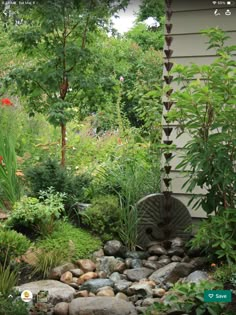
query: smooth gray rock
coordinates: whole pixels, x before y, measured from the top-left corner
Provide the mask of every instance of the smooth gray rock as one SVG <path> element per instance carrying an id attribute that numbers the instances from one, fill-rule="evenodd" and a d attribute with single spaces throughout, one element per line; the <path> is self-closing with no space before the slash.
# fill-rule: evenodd
<path id="1" fill-rule="evenodd" d="M 121 299 L 110 297 L 90 297 L 88 298 L 79 298 L 75 299 L 70 303 L 69 308 L 69 315 L 137 315 L 136 309 L 131 303 Z"/>
<path id="2" fill-rule="evenodd" d="M 103 271 L 107 274 L 108 278 L 113 272 L 117 271 L 117 268 L 118 270 L 122 262 L 124 261 L 120 258 L 116 258 L 112 256 L 105 256 L 97 259 L 96 268 L 97 272 L 102 271 Z"/>
<path id="3" fill-rule="evenodd" d="M 153 273 L 152 274 L 149 278 L 149 280 L 152 280 L 158 284 L 163 282 L 166 281 L 166 280 L 169 275 L 174 269 L 178 263 L 177 262 L 173 262 L 159 269 Z"/>
<path id="4" fill-rule="evenodd" d="M 144 279 L 151 275 L 153 273 L 153 269 L 148 269 L 150 268 L 141 267 L 143 268 L 129 269 L 124 271 L 126 272 L 124 272 L 127 276 L 128 279 L 132 281 L 141 281 L 139 280 Z"/>
<path id="5" fill-rule="evenodd" d="M 68 315 L 69 309 L 69 304 L 65 302 L 61 302 L 57 304 L 56 305 L 54 308 L 53 313 L 55 315 Z"/>
<path id="6" fill-rule="evenodd" d="M 174 247 L 176 248 L 172 248 L 167 251 L 167 254 L 170 256 L 176 256 L 183 257 L 184 255 L 184 249 L 181 247 Z"/>
<path id="7" fill-rule="evenodd" d="M 175 256 L 175 255 L 171 257 L 171 261 L 174 262 L 181 262 L 182 258 L 178 256 Z"/>
<path id="8" fill-rule="evenodd" d="M 126 252 L 126 248 L 125 247 L 120 241 L 116 240 L 112 240 L 107 242 L 106 243 L 104 246 L 104 252 L 106 256 L 115 256 L 124 257 Z"/>
<path id="9" fill-rule="evenodd" d="M 174 247 L 184 247 L 185 245 L 185 241 L 179 237 L 177 237 L 171 240 L 171 245 L 172 249 Z"/>
<path id="10" fill-rule="evenodd" d="M 128 288 L 132 285 L 132 282 L 130 281 L 125 280 L 121 280 L 114 283 L 114 288 L 115 292 L 118 292 L 127 293 Z"/>
<path id="11" fill-rule="evenodd" d="M 128 290 L 128 295 L 132 295 L 136 294 L 141 297 L 143 298 L 146 297 L 152 297 L 153 294 L 152 289 L 150 285 L 146 283 L 136 283 L 132 285 L 131 285 Z"/>
<path id="12" fill-rule="evenodd" d="M 125 255 L 126 258 L 141 259 L 147 259 L 149 255 L 148 254 L 147 252 L 141 251 L 127 251 Z"/>
<path id="13" fill-rule="evenodd" d="M 71 269 L 70 271 L 74 277 L 79 277 L 84 274 L 83 270 L 78 268 L 74 269 Z"/>
<path id="14" fill-rule="evenodd" d="M 60 302 L 69 302 L 73 299 L 75 291 L 75 289 L 68 285 L 58 281 L 54 280 L 39 280 L 41 281 L 37 281 L 24 284 L 20 286 L 16 287 L 16 289 L 21 291 L 25 290 L 29 290 L 35 295 L 37 295 L 40 290 L 50 291 L 49 292 L 49 302 L 53 304 L 54 305 Z"/>
<path id="15" fill-rule="evenodd" d="M 186 282 L 197 283 L 198 283 L 204 280 L 207 280 L 209 277 L 207 273 L 208 272 L 200 271 L 202 270 L 197 270 L 189 274 L 187 278 L 185 280 Z"/>
<path id="16" fill-rule="evenodd" d="M 143 262 L 143 267 L 145 267 L 151 269 L 156 270 L 164 266 L 158 262 L 160 261 L 152 261 L 146 260 L 144 261 Z"/>
<path id="17" fill-rule="evenodd" d="M 160 299 L 158 298 L 148 298 L 144 299 L 144 300 L 142 304 L 142 306 L 146 306 L 145 307 L 153 305 L 155 303 L 161 302 L 160 301 Z"/>
<path id="18" fill-rule="evenodd" d="M 171 259 L 169 257 L 167 258 L 163 258 L 158 260 L 158 263 L 162 265 L 163 266 L 167 265 L 167 264 L 171 263 Z"/>
<path id="19" fill-rule="evenodd" d="M 177 263 L 177 265 L 175 267 L 169 274 L 166 278 L 165 281 L 167 282 L 174 283 L 178 281 L 181 278 L 188 276 L 193 270 L 193 265 L 189 263 L 184 263 L 180 262 L 182 263 Z"/>
<path id="20" fill-rule="evenodd" d="M 142 266 L 142 260 L 140 259 L 132 259 L 131 262 L 131 268 L 135 269 L 136 268 L 141 268 Z"/>
<path id="21" fill-rule="evenodd" d="M 116 282 L 120 280 L 121 280 L 121 274 L 117 272 L 115 272 L 111 274 L 109 278 L 110 279 L 114 282 Z"/>
<path id="22" fill-rule="evenodd" d="M 193 258 L 190 262 L 194 267 L 195 269 L 199 269 L 205 266 L 207 262 L 208 262 L 207 257 L 197 257 Z"/>
<path id="23" fill-rule="evenodd" d="M 148 250 L 148 253 L 151 255 L 164 255 L 166 254 L 166 250 L 163 246 L 159 245 L 155 245 L 151 246 Z"/>
<path id="24" fill-rule="evenodd" d="M 98 289 L 103 287 L 108 286 L 112 287 L 114 286 L 114 282 L 112 280 L 108 279 L 92 279 L 85 282 L 85 283 L 80 286 L 80 291 L 87 290 L 87 291 L 95 293 Z"/>

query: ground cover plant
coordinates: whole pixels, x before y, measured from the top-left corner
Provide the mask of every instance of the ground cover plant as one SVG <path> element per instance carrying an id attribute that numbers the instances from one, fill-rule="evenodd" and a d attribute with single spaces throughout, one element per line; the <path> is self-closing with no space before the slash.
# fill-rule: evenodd
<path id="1" fill-rule="evenodd" d="M 221 283 L 205 281 L 203 281 L 199 283 L 176 283 L 173 288 L 171 288 L 163 303 L 156 303 L 149 310 L 146 315 L 164 315 L 170 312 L 178 314 L 185 314 L 183 313 L 196 315 L 207 314 L 214 315 L 232 315 L 234 314 L 225 310 L 226 304 L 224 303 L 208 303 L 204 302 L 204 290 L 219 290 L 223 289 L 223 285 Z"/>
<path id="2" fill-rule="evenodd" d="M 82 230 L 77 228 L 68 222 L 64 221 L 58 221 L 55 229 L 51 235 L 44 239 L 40 240 L 36 243 L 37 248 L 42 249 L 46 251 L 50 251 L 55 250 L 59 251 L 65 255 L 64 258 L 68 257 L 69 254 L 73 259 L 77 259 L 87 257 L 94 251 L 100 248 L 101 244 L 101 240 L 98 238 L 92 235 L 87 231 Z M 68 254 L 68 248 L 70 252 Z"/>

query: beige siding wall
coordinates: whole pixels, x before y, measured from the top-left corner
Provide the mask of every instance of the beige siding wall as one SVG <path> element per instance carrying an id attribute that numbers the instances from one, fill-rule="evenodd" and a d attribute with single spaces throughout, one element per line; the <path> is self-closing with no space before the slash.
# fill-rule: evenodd
<path id="1" fill-rule="evenodd" d="M 187 0 L 172 0 L 171 10 L 174 12 L 169 23 L 173 24 L 170 36 L 172 36 L 173 40 L 170 49 L 174 50 L 170 62 L 187 65 L 192 63 L 196 63 L 200 65 L 210 63 L 214 60 L 215 56 L 214 50 L 206 50 L 207 44 L 206 46 L 207 37 L 200 35 L 200 30 L 218 26 L 227 32 L 231 38 L 228 42 L 228 44 L 236 44 L 236 5 L 231 6 L 223 5 L 213 6 L 212 1 L 202 0 L 195 1 Z M 182 186 L 186 179 L 187 174 L 176 169 L 176 165 L 181 161 L 181 156 L 183 153 L 183 147 L 187 141 L 191 139 L 190 135 L 186 134 L 177 137 L 178 134 L 177 124 L 169 125 L 174 128 L 171 134 L 170 138 L 177 147 L 174 153 L 174 157 L 170 163 L 172 167 L 170 175 L 172 179 L 172 189 L 174 197 L 180 199 L 187 207 L 193 217 L 205 217 L 205 213 L 201 209 L 193 210 L 192 207 L 187 205 L 192 195 L 182 188 Z M 204 194 L 204 189 L 198 188 L 193 192 L 197 196 Z M 221 14 L 220 16 L 215 16 L 214 13 L 216 7 Z M 225 15 L 226 9 L 230 9 L 231 15 L 229 16 Z M 178 89 L 178 85 L 172 84 L 174 90 Z M 166 114 L 165 108 L 163 108 L 163 116 Z M 162 122 L 165 127 L 165 121 L 163 117 Z M 166 137 L 163 132 L 163 139 L 166 139 Z M 166 75 L 166 71 L 164 68 L 164 75 Z M 165 190 L 164 183 L 162 189 Z M 162 162 L 164 166 L 164 158 Z"/>

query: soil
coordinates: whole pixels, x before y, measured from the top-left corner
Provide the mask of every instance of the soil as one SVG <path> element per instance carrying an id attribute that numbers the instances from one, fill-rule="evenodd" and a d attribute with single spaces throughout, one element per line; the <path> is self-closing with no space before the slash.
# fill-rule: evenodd
<path id="1" fill-rule="evenodd" d="M 40 277 L 39 275 L 33 274 L 33 270 L 31 266 L 27 264 L 22 263 L 20 268 L 18 281 L 18 285 L 21 285 L 26 283 L 35 281 L 42 280 L 42 276 Z"/>

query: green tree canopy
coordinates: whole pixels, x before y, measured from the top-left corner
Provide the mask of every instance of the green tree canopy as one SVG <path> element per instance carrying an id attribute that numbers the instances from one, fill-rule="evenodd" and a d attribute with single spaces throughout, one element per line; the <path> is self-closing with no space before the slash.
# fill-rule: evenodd
<path id="1" fill-rule="evenodd" d="M 56 1 L 50 0 L 37 0 L 31 5 L 21 5 L 17 0 L 18 7 L 13 7 L 12 12 L 9 16 L 15 26 L 11 34 L 13 42 L 18 43 L 19 51 L 32 56 L 33 60 L 26 59 L 22 66 L 13 68 L 6 80 L 8 88 L 14 83 L 17 89 L 25 99 L 26 107 L 32 116 L 36 112 L 45 114 L 50 122 L 57 126 L 61 126 L 62 144 L 62 157 L 61 164 L 65 164 L 66 136 L 66 123 L 72 119 L 77 114 L 80 109 L 79 94 L 81 89 L 88 84 L 87 80 L 89 69 L 89 65 L 93 59 L 91 52 L 87 46 L 96 38 L 96 34 L 101 27 L 107 27 L 108 19 L 112 14 L 127 4 L 126 0 L 113 1 L 113 0 L 104 1 L 94 0 L 87 1 L 75 0 L 60 0 Z"/>

